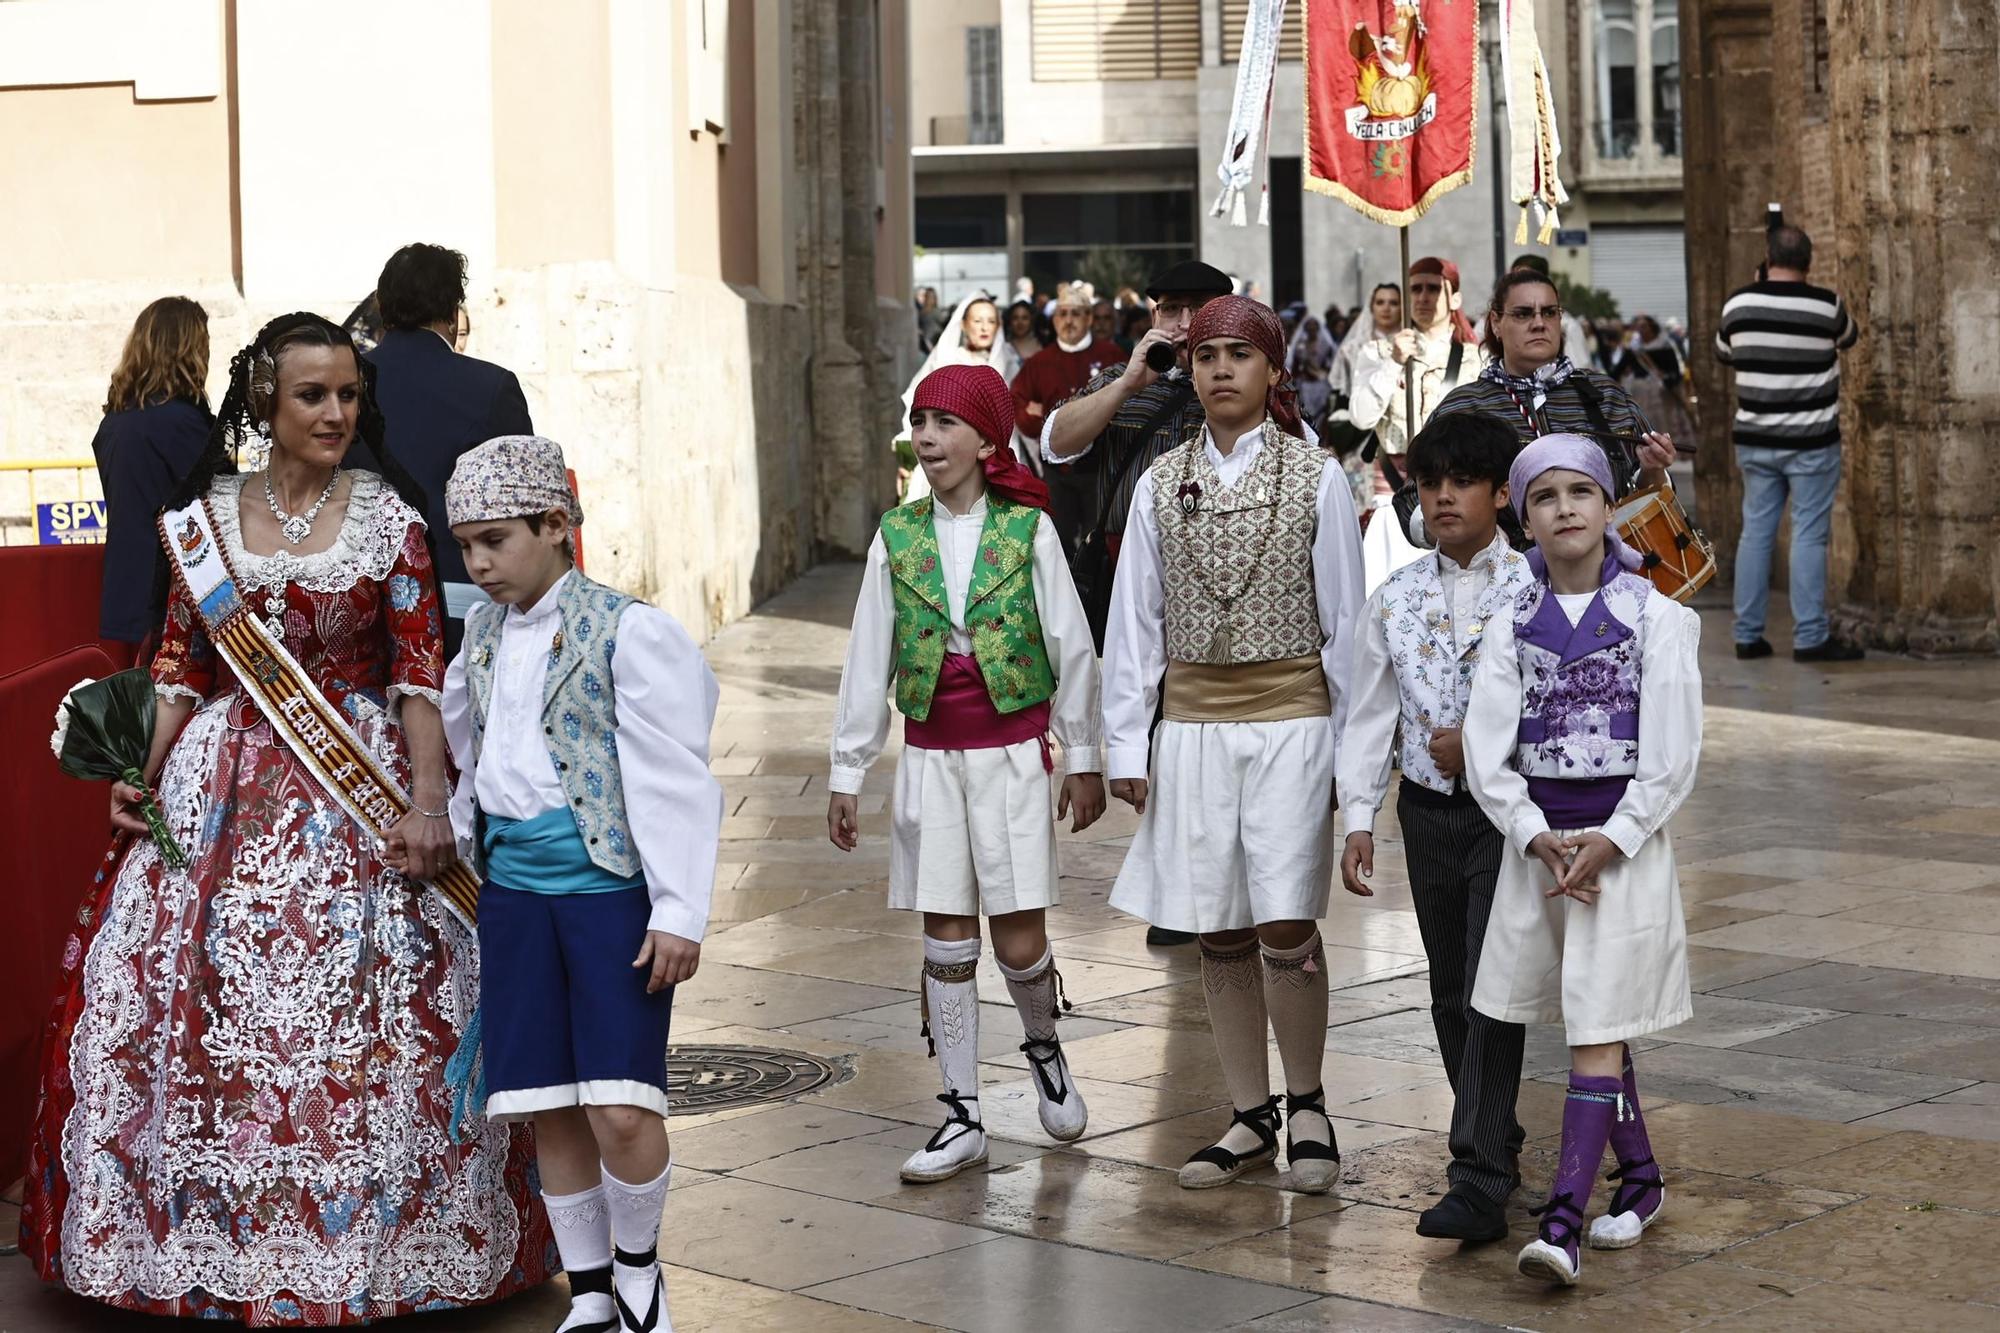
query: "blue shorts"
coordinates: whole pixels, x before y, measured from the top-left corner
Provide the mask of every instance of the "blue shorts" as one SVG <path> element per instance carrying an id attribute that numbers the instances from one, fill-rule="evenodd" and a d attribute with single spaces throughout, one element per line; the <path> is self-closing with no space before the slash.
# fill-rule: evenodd
<path id="1" fill-rule="evenodd" d="M 642 887 L 602 893 L 542 894 L 505 889 L 489 881 L 482 885 L 478 907 L 486 1115 L 503 1120 L 524 1118 L 536 1112 L 576 1105 L 632 1105 L 668 1114 L 666 1061 L 673 988 L 647 994 L 648 971 L 630 966 L 644 940 L 651 911 L 650 894 Z"/>

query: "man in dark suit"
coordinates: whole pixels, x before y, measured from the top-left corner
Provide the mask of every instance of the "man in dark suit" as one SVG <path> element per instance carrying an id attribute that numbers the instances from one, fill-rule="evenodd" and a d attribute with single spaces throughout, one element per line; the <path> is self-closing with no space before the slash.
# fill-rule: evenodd
<path id="1" fill-rule="evenodd" d="M 495 436 L 534 433 L 521 385 L 512 371 L 455 351 L 466 290 L 466 260 L 463 254 L 440 246 L 418 243 L 404 246 L 388 260 L 378 280 L 377 295 L 384 332 L 378 344 L 366 354 L 376 369 L 376 396 L 385 420 L 385 447 L 423 489 L 428 500 L 426 516 L 437 547 L 437 566 L 446 601 L 446 656 L 456 653 L 466 611 L 486 597 L 469 579 L 444 517 L 444 486 L 459 456 Z"/>

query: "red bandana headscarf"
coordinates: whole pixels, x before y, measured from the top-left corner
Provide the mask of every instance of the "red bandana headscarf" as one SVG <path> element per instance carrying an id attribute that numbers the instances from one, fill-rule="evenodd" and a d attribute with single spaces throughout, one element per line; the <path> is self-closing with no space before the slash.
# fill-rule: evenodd
<path id="1" fill-rule="evenodd" d="M 1267 395 L 1267 411 L 1287 434 L 1304 439 L 1304 427 L 1296 407 L 1296 398 L 1288 373 L 1286 340 L 1279 316 L 1269 306 L 1248 297 L 1229 295 L 1212 299 L 1198 309 L 1190 326 L 1186 344 L 1191 354 L 1204 342 L 1221 337 L 1245 340 L 1264 354 L 1281 375 Z"/>
<path id="2" fill-rule="evenodd" d="M 1447 286 L 1444 294 L 1453 327 L 1453 336 L 1457 341 L 1475 344 L 1479 341 L 1478 333 L 1462 311 L 1462 287 L 1459 269 L 1453 262 L 1433 256 L 1417 259 L 1410 267 L 1410 275 L 1438 275 Z M 1449 306 L 1454 297 L 1460 298 L 1460 305 L 1456 307 Z"/>
<path id="3" fill-rule="evenodd" d="M 982 464 L 989 490 L 1005 499 L 1047 511 L 1050 497 L 1046 485 L 1018 463 L 1012 445 L 1015 415 L 1014 399 L 1004 379 L 993 367 L 982 365 L 950 365 L 937 368 L 918 385 L 911 402 L 911 413 L 927 408 L 947 412 L 972 426 L 983 439 L 995 447 Z"/>

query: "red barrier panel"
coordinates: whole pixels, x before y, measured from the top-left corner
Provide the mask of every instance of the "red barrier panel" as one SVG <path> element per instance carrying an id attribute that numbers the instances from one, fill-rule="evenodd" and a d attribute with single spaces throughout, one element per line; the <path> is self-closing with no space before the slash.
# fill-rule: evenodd
<path id="1" fill-rule="evenodd" d="M 108 784 L 77 780 L 62 774 L 48 745 L 56 709 L 68 689 L 84 677 L 101 678 L 114 670 L 111 661 L 96 647 L 81 646 L 0 677 L 0 866 L 4 866 L 8 968 L 0 968 L 0 1182 L 13 1180 L 25 1170 L 28 1137 L 37 1093 L 39 1053 L 63 946 L 109 842 Z M 93 637 L 97 591 L 93 583 L 90 598 Z"/>
<path id="2" fill-rule="evenodd" d="M 0 546 L 0 670 L 0 674 L 15 671 L 80 645 L 97 643 L 105 548 L 101 545 Z"/>

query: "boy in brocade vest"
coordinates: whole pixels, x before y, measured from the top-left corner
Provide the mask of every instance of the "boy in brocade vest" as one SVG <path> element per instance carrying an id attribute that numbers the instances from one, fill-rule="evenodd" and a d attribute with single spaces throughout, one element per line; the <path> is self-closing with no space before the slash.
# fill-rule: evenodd
<path id="1" fill-rule="evenodd" d="M 641 1333 L 671 1328 L 655 1247 L 670 1173 L 665 1062 L 673 988 L 698 967 L 718 847 L 722 799 L 707 758 L 719 688 L 693 640 L 671 616 L 587 578 L 573 567 L 571 533 L 583 520 L 557 444 L 537 436 L 507 436 L 488 441 L 460 458 L 445 490 L 447 514 L 470 576 L 493 600 L 468 615 L 464 643 L 448 670 L 441 713 L 461 776 L 450 813 L 483 878 L 478 909 L 486 1115 L 534 1123 L 542 1191 L 573 1296 L 559 1333 Z"/>
<path id="2" fill-rule="evenodd" d="M 1338 785 L 1347 832 L 1341 879 L 1348 892 L 1370 898 L 1376 815 L 1386 796 L 1392 752 L 1402 773 L 1396 809 L 1415 911 L 1429 965 L 1432 1020 L 1454 1097 L 1450 1129 L 1449 1192 L 1417 1220 L 1419 1235 L 1470 1241 L 1493 1241 L 1506 1235 L 1505 1202 L 1518 1183 L 1517 1158 L 1524 1136 L 1515 1116 L 1525 1030 L 1473 1011 L 1471 998 L 1505 842 L 1465 786 L 1461 727 L 1489 626 L 1510 615 L 1518 594 L 1533 581 L 1527 563 L 1497 527 L 1498 511 L 1508 504 L 1509 466 L 1518 444 L 1511 427 L 1483 415 L 1463 414 L 1435 420 L 1418 434 L 1405 459 L 1437 549 L 1393 571 L 1370 598 L 1357 630 L 1352 703 L 1342 739 Z"/>
<path id="3" fill-rule="evenodd" d="M 1667 823 L 1694 786 L 1703 725 L 1697 614 L 1655 590 L 1611 524 L 1613 479 L 1603 447 L 1584 436 L 1556 434 L 1534 440 L 1511 464 L 1510 497 L 1537 546 L 1527 556 L 1534 575 L 1510 612 L 1489 626 L 1462 733 L 1467 779 L 1479 806 L 1507 840 L 1471 1003 L 1478 1012 L 1504 1023 L 1563 1022 L 1572 1058 L 1559 1164 L 1538 1233 L 1516 1259 L 1521 1274 L 1570 1286 L 1578 1280 L 1586 1212 L 1607 1140 L 1618 1161 L 1611 1207 L 1587 1229 L 1591 1248 L 1629 1248 L 1660 1214 L 1666 1195 L 1641 1114 L 1628 1040 L 1677 1025 L 1692 1016 L 1685 924 Z"/>
<path id="4" fill-rule="evenodd" d="M 1095 823 L 1106 803 L 1099 764 L 1098 680 L 1092 637 L 1047 509 L 1048 492 L 1012 455 L 1013 403 L 1006 383 L 990 366 L 949 366 L 928 375 L 911 400 L 912 441 L 932 493 L 885 515 L 868 553 L 833 727 L 828 824 L 832 843 L 848 851 L 858 843 L 857 795 L 889 732 L 889 692 L 905 718 L 905 751 L 896 775 L 891 826 L 890 907 L 924 912 L 922 1010 L 944 1085 L 945 1123 L 900 1169 L 906 1182 L 942 1181 L 988 1158 L 979 1108 L 977 971 L 982 911 L 992 926 L 995 957 L 1022 1022 L 1043 1127 L 1061 1142 L 1081 1137 L 1088 1117 L 1055 1033 L 1061 989 L 1045 927 L 1045 909 L 1058 903 L 1056 835 L 1050 813 L 1050 729 L 1062 746 L 1065 769 L 1055 816 L 1074 813 L 1073 832 Z"/>
<path id="5" fill-rule="evenodd" d="M 1206 426 L 1140 475 L 1121 547 L 1106 639 L 1104 706 L 1111 791 L 1142 816 L 1109 902 L 1158 928 L 1198 934 L 1206 1007 L 1234 1117 L 1218 1139 L 1181 1166 L 1179 1183 L 1190 1190 L 1220 1186 L 1274 1162 L 1285 1120 L 1290 1189 L 1325 1194 L 1338 1181 L 1339 1153 L 1321 1088 L 1329 989 L 1320 930 L 1330 888 L 1336 750 L 1347 704 L 1354 621 L 1362 599 L 1359 531 L 1349 487 L 1337 460 L 1306 442 L 1286 384 L 1284 333 L 1276 313 L 1247 297 L 1221 296 L 1200 307 L 1186 339 Z M 1271 1096 L 1267 1038 L 1276 1035 L 1287 1097 Z M 1148 732 L 1158 702 L 1163 712 L 1148 757 Z"/>

